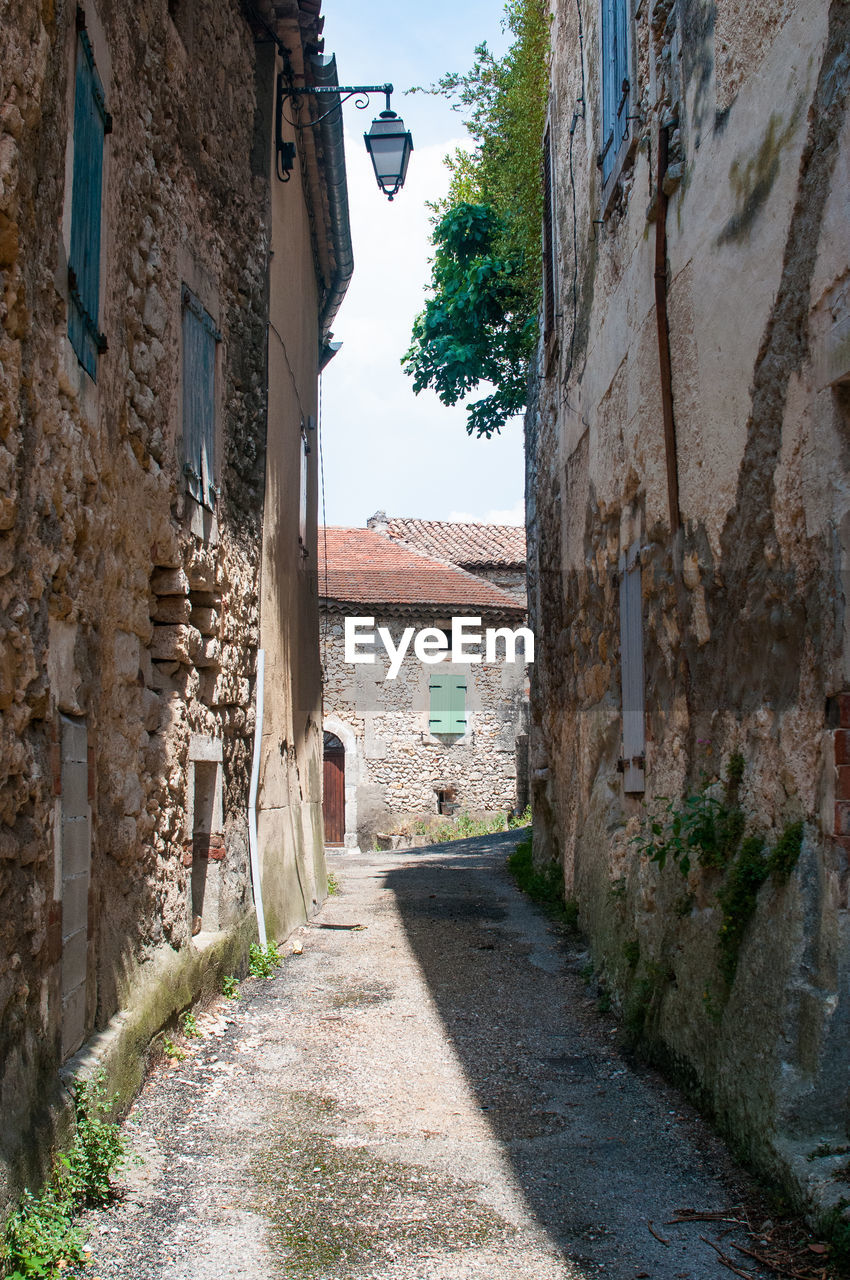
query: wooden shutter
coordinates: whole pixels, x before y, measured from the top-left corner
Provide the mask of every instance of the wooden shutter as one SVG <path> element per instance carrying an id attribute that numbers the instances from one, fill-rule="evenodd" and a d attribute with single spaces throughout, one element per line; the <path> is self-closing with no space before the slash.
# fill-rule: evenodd
<path id="1" fill-rule="evenodd" d="M 645 789 L 645 706 L 641 572 L 640 565 L 639 544 L 635 543 L 620 558 L 620 620 L 624 790 L 628 793 L 642 793 Z"/>
<path id="2" fill-rule="evenodd" d="M 465 734 L 467 727 L 466 704 L 467 677 L 448 674 L 431 675 L 430 684 L 430 710 L 429 729 L 432 734 Z"/>
<path id="3" fill-rule="evenodd" d="M 554 331 L 556 310 L 555 299 L 554 226 L 554 211 L 552 174 L 551 129 L 547 128 L 544 139 L 543 170 L 543 234 L 542 239 L 544 302 L 544 338 Z"/>
<path id="4" fill-rule="evenodd" d="M 111 118 L 106 110 L 103 93 L 86 30 L 78 32 L 75 91 L 71 220 L 71 239 L 69 263 L 69 304 L 68 333 L 72 346 L 80 362 L 92 379 L 96 380 L 97 354 L 106 349 L 106 340 L 99 330 L 100 261 L 104 135 L 111 130 Z"/>
<path id="5" fill-rule="evenodd" d="M 182 291 L 183 391 L 183 434 L 184 468 L 188 492 L 200 503 L 210 509 L 214 508 L 216 499 L 215 476 L 215 380 L 216 344 L 222 339 L 212 319 L 185 284 Z"/>
<path id="6" fill-rule="evenodd" d="M 630 93 L 628 66 L 627 0 L 601 0 L 602 53 L 602 146 L 599 157 L 604 181 L 611 175 L 620 146 L 627 134 Z"/>

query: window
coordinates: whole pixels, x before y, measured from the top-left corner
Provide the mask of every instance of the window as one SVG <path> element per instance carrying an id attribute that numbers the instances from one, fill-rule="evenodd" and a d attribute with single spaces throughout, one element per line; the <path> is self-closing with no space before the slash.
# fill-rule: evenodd
<path id="1" fill-rule="evenodd" d="M 429 729 L 431 734 L 463 734 L 467 731 L 466 700 L 467 677 L 441 673 L 430 677 L 430 710 Z"/>
<path id="2" fill-rule="evenodd" d="M 214 322 L 195 295 L 184 285 L 182 289 L 183 401 L 182 425 L 183 429 L 184 472 L 188 491 L 197 502 L 210 510 L 214 509 L 218 491 L 215 485 L 215 437 L 216 401 L 215 390 L 216 348 L 222 337 Z"/>
<path id="3" fill-rule="evenodd" d="M 71 212 L 71 238 L 68 271 L 69 299 L 68 333 L 71 344 L 81 364 L 92 379 L 96 380 L 97 355 L 106 350 L 106 339 L 99 329 L 100 272 L 104 137 L 112 128 L 111 117 L 106 109 L 103 91 L 95 66 L 91 44 L 85 28 L 80 28 L 77 38 L 73 146 L 73 166 Z"/>
<path id="4" fill-rule="evenodd" d="M 621 145 L 628 135 L 630 88 L 628 62 L 627 0 L 601 0 L 602 147 L 598 159 L 602 172 L 603 182 L 607 183 L 614 169 Z"/>

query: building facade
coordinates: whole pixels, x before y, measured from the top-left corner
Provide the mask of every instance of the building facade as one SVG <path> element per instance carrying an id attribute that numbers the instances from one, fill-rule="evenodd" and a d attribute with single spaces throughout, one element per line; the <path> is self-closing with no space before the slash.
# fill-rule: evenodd
<path id="1" fill-rule="evenodd" d="M 848 916 L 850 665 L 848 618 L 848 459 L 850 138 L 847 107 L 850 12 L 846 4 L 795 0 L 751 6 L 731 0 L 553 0 L 551 109 L 545 138 L 544 319 L 536 395 L 527 419 L 530 611 L 538 642 L 532 694 L 532 771 L 537 859 L 559 858 L 604 983 L 648 1052 L 671 1067 L 718 1119 L 740 1153 L 825 1210 L 842 1202 L 841 1159 L 810 1153 L 847 1145 L 850 1090 L 850 920 Z"/>
<path id="2" fill-rule="evenodd" d="M 434 641 L 449 646 L 453 615 L 474 619 L 477 631 L 502 628 L 512 631 L 525 626 L 525 603 L 480 577 L 414 549 L 412 541 L 394 538 L 376 528 L 358 529 L 320 529 L 320 575 L 324 677 L 325 797 L 325 841 L 365 850 L 424 838 L 428 829 L 461 813 L 490 817 L 523 809 L 527 802 L 526 761 L 527 676 L 524 636 L 515 653 L 507 651 L 505 637 L 498 638 L 490 661 L 482 644 L 469 646 L 480 658 L 475 664 L 452 662 L 448 649 L 433 649 L 434 662 L 422 661 L 414 651 L 415 634 L 431 628 Z M 372 662 L 351 662 L 345 652 L 346 620 L 372 618 L 359 634 L 377 636 L 377 643 L 363 642 L 361 654 L 374 654 Z M 390 657 L 377 629 L 384 627 L 396 649 L 406 631 L 414 631 L 395 677 L 389 675 Z"/>
<path id="3" fill-rule="evenodd" d="M 0 261 L 4 288 L 0 325 L 0 735 L 0 1113 L 0 1199 L 29 1178 L 62 1103 L 58 1067 L 98 1061 L 126 1098 L 138 1086 L 149 1039 L 225 972 L 239 970 L 255 931 L 249 863 L 248 816 L 259 648 L 266 652 L 266 702 L 259 783 L 259 851 L 269 936 L 281 936 L 325 895 L 321 829 L 321 715 L 315 556 L 317 375 L 351 268 L 340 119 L 299 132 L 286 121 L 275 131 L 276 85 L 335 82 L 334 61 L 323 56 L 318 0 L 247 6 L 192 0 L 149 0 L 127 7 L 85 0 L 78 5 L 17 4 L 0 26 Z M 295 143 L 296 162 L 288 175 L 280 165 L 278 142 Z M 318 114 L 304 97 L 292 110 Z"/>

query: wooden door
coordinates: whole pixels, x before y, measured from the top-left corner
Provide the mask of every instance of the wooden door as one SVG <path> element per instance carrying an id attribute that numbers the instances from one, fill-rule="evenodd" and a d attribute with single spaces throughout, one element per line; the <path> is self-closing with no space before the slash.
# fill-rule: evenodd
<path id="1" fill-rule="evenodd" d="M 323 814 L 326 845 L 340 845 L 344 844 L 345 828 L 345 754 L 343 745 L 336 736 L 325 732 L 324 739 L 323 791 Z"/>

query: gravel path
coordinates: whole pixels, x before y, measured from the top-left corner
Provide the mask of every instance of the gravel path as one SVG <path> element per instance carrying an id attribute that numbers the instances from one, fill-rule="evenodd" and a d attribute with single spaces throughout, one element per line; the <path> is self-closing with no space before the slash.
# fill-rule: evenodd
<path id="1" fill-rule="evenodd" d="M 129 1168 L 127 1195 L 108 1211 L 90 1215 L 93 1273 L 103 1280 L 268 1280 L 319 1277 L 340 1280 L 562 1280 L 603 1275 L 621 1280 L 700 1280 L 731 1275 L 701 1234 L 731 1250 L 718 1222 L 667 1225 L 674 1209 L 721 1210 L 739 1203 L 746 1192 L 723 1150 L 683 1100 L 652 1073 L 628 1064 L 619 1051 L 614 1025 L 599 1016 L 570 954 L 550 924 L 513 888 L 504 861 L 516 837 L 512 833 L 409 852 L 328 857 L 342 891 L 328 900 L 318 920 L 289 939 L 282 968 L 274 980 L 245 982 L 241 1002 L 222 1002 L 198 1020 L 206 1033 L 189 1058 L 154 1070 L 126 1124 L 140 1162 Z"/>

